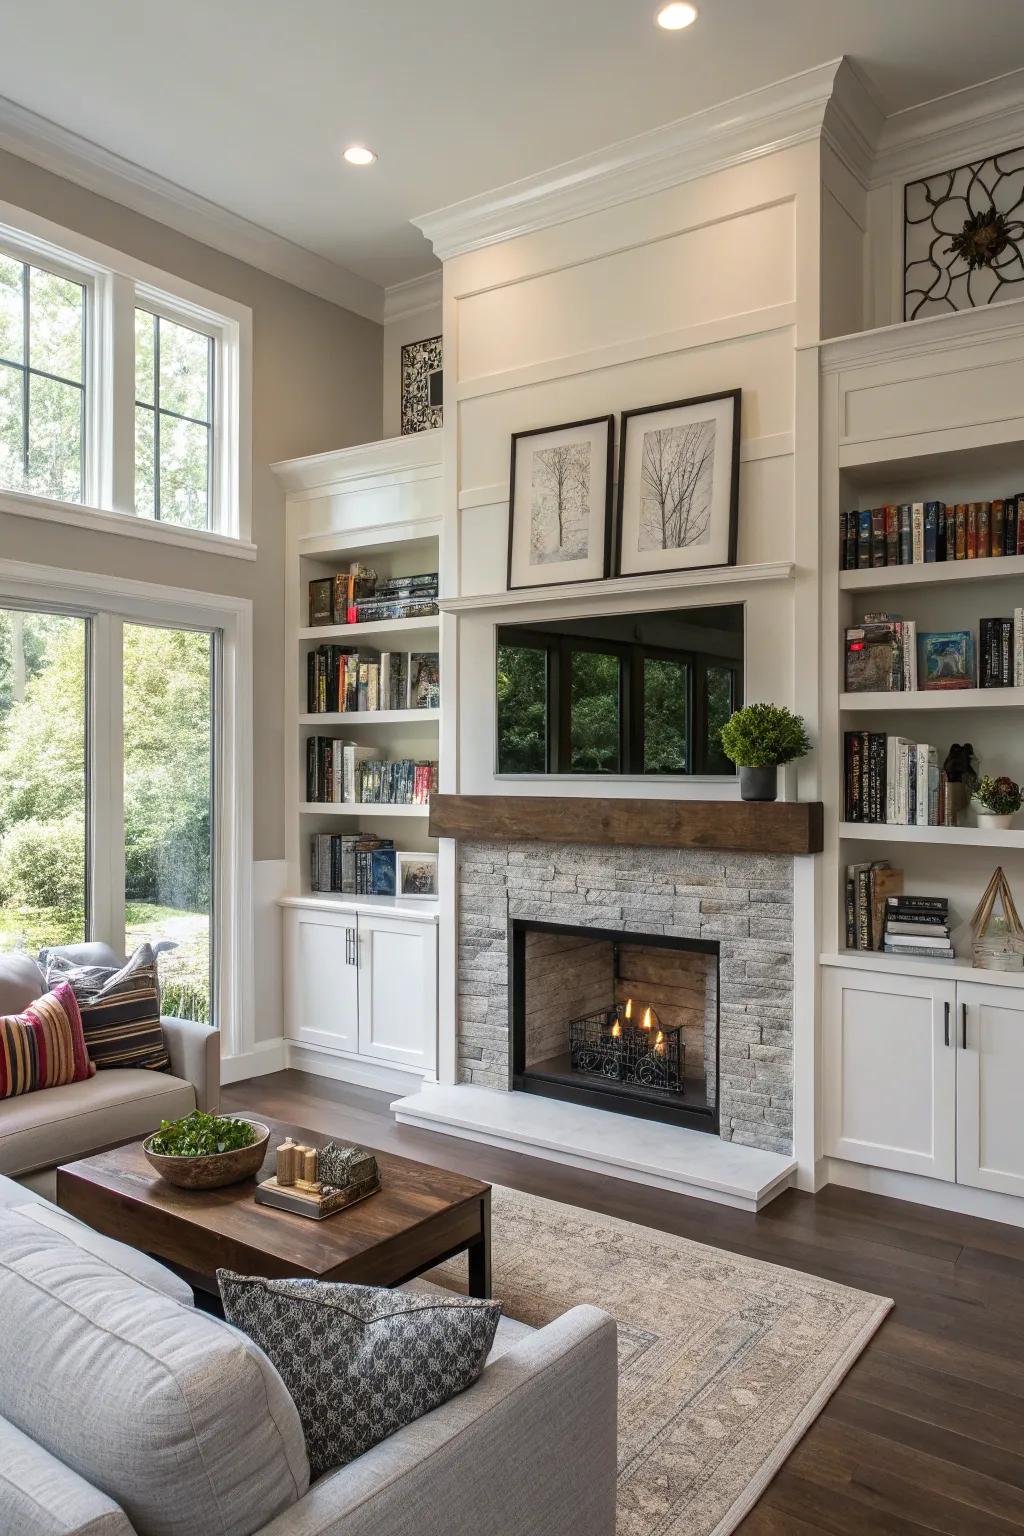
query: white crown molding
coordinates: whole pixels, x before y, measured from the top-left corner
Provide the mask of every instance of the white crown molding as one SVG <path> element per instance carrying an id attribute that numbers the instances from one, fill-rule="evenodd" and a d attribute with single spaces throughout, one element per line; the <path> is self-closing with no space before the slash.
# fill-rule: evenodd
<path id="1" fill-rule="evenodd" d="M 383 320 L 385 324 L 408 319 L 429 309 L 440 306 L 442 301 L 442 273 L 440 267 L 421 276 L 385 288 L 384 295 Z"/>
<path id="2" fill-rule="evenodd" d="M 901 359 L 949 352 L 981 343 L 1007 339 L 1017 342 L 1024 339 L 1024 302 L 1024 298 L 984 307 L 947 314 L 927 316 L 909 323 L 899 322 L 868 331 L 813 344 L 804 350 L 818 350 L 822 373 L 829 373 Z"/>
<path id="3" fill-rule="evenodd" d="M 412 219 L 442 260 L 611 207 L 818 137 L 841 61 L 835 60 L 797 75 L 487 193 Z"/>
<path id="4" fill-rule="evenodd" d="M 380 324 L 384 316 L 383 288 L 316 254 L 68 130 L 6 98 L 0 97 L 0 148 L 310 293 Z"/>
<path id="5" fill-rule="evenodd" d="M 884 125 L 884 115 L 862 76 L 849 59 L 843 57 L 836 72 L 832 94 L 825 111 L 822 136 L 850 171 L 864 187 L 872 180 L 877 145 Z"/>
<path id="6" fill-rule="evenodd" d="M 1024 68 L 907 109 L 883 120 L 871 177 L 875 183 L 902 178 L 907 179 L 968 162 L 992 154 L 997 147 L 1012 148 L 1024 143 Z"/>
<path id="7" fill-rule="evenodd" d="M 438 472 L 441 464 L 442 428 L 430 430 L 275 463 L 269 466 L 288 491 L 319 489 L 330 486 L 342 487 L 353 481 L 361 481 L 378 476 L 404 475 L 421 470 Z"/>

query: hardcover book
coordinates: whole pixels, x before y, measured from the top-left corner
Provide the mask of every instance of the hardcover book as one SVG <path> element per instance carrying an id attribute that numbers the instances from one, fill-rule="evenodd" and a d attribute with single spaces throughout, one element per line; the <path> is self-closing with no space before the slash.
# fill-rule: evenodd
<path id="1" fill-rule="evenodd" d="M 959 689 L 975 687 L 974 637 L 970 631 L 921 633 L 918 637 L 918 661 L 919 687 L 926 690 Z"/>

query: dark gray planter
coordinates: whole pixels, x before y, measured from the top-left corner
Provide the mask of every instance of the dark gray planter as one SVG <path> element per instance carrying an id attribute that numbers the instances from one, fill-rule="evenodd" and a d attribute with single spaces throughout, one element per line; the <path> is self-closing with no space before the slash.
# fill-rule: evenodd
<path id="1" fill-rule="evenodd" d="M 751 801 L 774 801 L 777 797 L 777 765 L 759 766 L 760 767 L 740 766 L 739 771 L 740 792 L 742 800 Z"/>

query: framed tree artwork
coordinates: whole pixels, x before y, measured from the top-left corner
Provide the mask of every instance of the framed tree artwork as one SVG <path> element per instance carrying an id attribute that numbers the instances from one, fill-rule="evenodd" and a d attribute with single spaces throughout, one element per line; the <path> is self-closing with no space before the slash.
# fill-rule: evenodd
<path id="1" fill-rule="evenodd" d="M 599 579 L 609 575 L 611 547 L 611 506 L 614 429 L 614 416 L 608 415 L 588 420 L 521 432 L 512 435 L 509 510 L 508 590 Z"/>
<path id="2" fill-rule="evenodd" d="M 616 574 L 626 576 L 697 569 L 736 564 L 738 508 L 741 390 L 736 390 L 625 412 L 621 416 L 616 555 Z"/>

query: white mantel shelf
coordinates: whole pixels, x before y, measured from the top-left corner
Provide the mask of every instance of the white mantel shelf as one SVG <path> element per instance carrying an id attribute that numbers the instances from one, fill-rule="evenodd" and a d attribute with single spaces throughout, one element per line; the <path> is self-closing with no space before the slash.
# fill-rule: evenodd
<path id="1" fill-rule="evenodd" d="M 508 607 L 527 607 L 558 602 L 633 597 L 651 593 L 671 594 L 708 587 L 742 585 L 757 582 L 778 582 L 790 579 L 795 569 L 794 563 L 775 562 L 613 578 L 533 588 L 520 588 L 502 592 L 441 599 L 438 605 L 443 612 L 456 613 L 493 610 Z"/>
<path id="2" fill-rule="evenodd" d="M 790 1185 L 797 1165 L 794 1157 L 724 1141 L 712 1134 L 520 1092 L 508 1092 L 467 1084 L 453 1086 L 425 1083 L 420 1091 L 391 1104 L 398 1122 L 508 1149 L 630 1181 L 723 1204 L 755 1213 Z"/>

